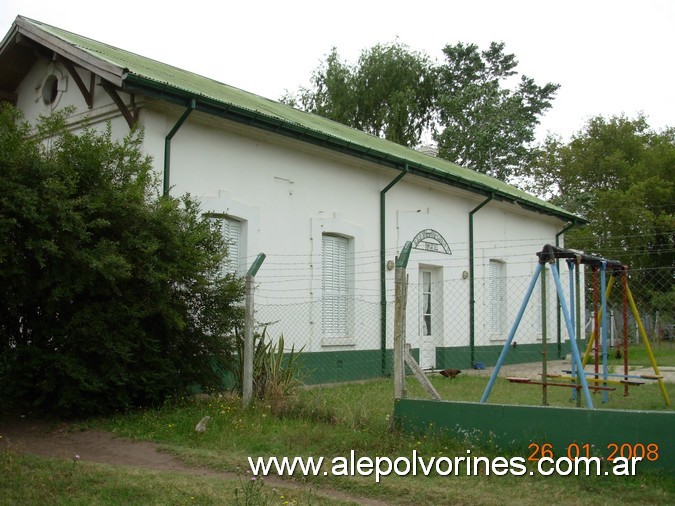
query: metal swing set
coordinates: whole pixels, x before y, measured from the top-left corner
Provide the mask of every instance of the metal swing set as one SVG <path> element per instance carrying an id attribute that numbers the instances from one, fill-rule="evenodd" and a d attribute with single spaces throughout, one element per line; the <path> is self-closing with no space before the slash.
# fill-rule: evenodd
<path id="1" fill-rule="evenodd" d="M 658 381 L 666 406 L 671 405 L 665 386 L 628 284 L 627 267 L 619 262 L 584 254 L 546 244 L 538 254 L 538 263 L 522 304 L 480 401 L 485 404 L 505 359 L 538 279 L 541 279 L 542 343 L 542 380 L 538 381 L 526 378 L 506 378 L 513 383 L 542 385 L 542 405 L 547 405 L 547 387 L 565 387 L 573 389 L 573 398 L 581 405 L 580 389 L 588 409 L 594 409 L 590 391 L 603 391 L 603 403 L 608 402 L 608 392 L 616 389 L 613 385 L 624 385 L 624 395 L 628 395 L 629 385 L 641 385 L 647 380 Z M 567 375 L 552 375 L 547 373 L 546 290 L 546 265 L 550 266 L 560 306 L 570 340 L 572 366 Z M 610 373 L 608 365 L 608 316 L 607 303 L 616 278 L 621 278 L 623 290 L 623 349 L 624 373 Z M 594 278 L 594 324 L 592 333 L 582 359 L 577 342 L 578 337 L 581 333 L 580 296 L 580 265 L 592 266 Z M 628 330 L 627 326 L 628 306 L 630 306 L 634 318 L 637 323 L 643 343 L 648 354 L 654 374 L 644 375 L 630 375 L 628 368 Z M 569 292 L 570 302 L 568 307 L 557 265 L 559 259 L 565 259 L 569 269 Z M 584 368 L 593 350 L 595 354 L 595 371 L 585 372 Z M 602 339 L 602 371 L 599 370 L 599 334 Z M 598 290 L 598 273 L 600 278 L 600 289 Z M 598 291 L 601 299 L 598 306 Z M 607 273 L 611 275 L 607 283 Z"/>

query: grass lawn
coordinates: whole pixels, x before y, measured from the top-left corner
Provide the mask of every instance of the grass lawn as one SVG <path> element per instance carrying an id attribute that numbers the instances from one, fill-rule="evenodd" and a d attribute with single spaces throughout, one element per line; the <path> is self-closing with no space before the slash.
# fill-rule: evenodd
<path id="1" fill-rule="evenodd" d="M 662 340 L 649 343 L 658 365 L 669 367 L 675 366 L 675 344 L 671 341 Z M 652 367 L 648 355 L 647 349 L 641 344 L 629 344 L 628 359 L 629 367 Z M 613 354 L 609 354 L 609 358 L 608 363 L 616 366 L 617 371 L 621 371 L 623 367 L 623 358 L 619 359 L 615 358 Z"/>
<path id="2" fill-rule="evenodd" d="M 17 505 L 140 505 L 214 505 L 237 504 L 297 504 L 342 505 L 354 503 L 317 497 L 311 489 L 301 490 L 275 489 L 260 482 L 252 482 L 245 479 L 231 480 L 141 469 L 18 455 L 7 452 L 0 452 L 0 503 L 4 506 Z"/>
<path id="3" fill-rule="evenodd" d="M 675 411 L 674 405 L 666 406 L 660 389 L 656 381 L 649 381 L 642 385 L 629 387 L 629 396 L 624 396 L 623 385 L 610 385 L 617 389 L 609 393 L 609 402 L 602 404 L 602 393 L 592 393 L 594 407 L 600 409 L 662 410 Z M 459 375 L 456 379 L 449 381 L 442 377 L 432 377 L 432 382 L 443 400 L 475 402 L 479 401 L 485 389 L 488 378 Z M 491 391 L 487 402 L 494 404 L 542 405 L 542 393 L 541 386 L 514 383 L 510 383 L 502 378 L 498 378 Z M 548 387 L 548 402 L 549 406 L 572 407 L 576 405 L 572 397 L 572 388 Z M 426 398 L 424 392 L 414 381 L 408 380 L 410 397 Z M 665 383 L 666 390 L 672 404 L 675 400 L 675 383 Z"/>
<path id="4" fill-rule="evenodd" d="M 321 490 L 336 490 L 357 499 L 356 504 L 372 499 L 389 504 L 540 504 L 544 501 L 556 504 L 565 502 L 591 504 L 675 504 L 675 478 L 669 473 L 646 470 L 632 477 L 610 476 L 593 477 L 553 476 L 472 475 L 386 476 L 377 485 L 373 477 L 320 476 L 304 478 L 298 475 L 287 479 L 305 486 L 293 493 L 272 491 L 269 485 L 252 491 L 251 502 L 241 501 L 243 488 L 239 481 L 180 475 L 28 457 L 0 453 L 0 502 L 7 504 L 234 504 L 237 498 L 241 504 L 345 504 L 318 494 Z M 248 468 L 247 457 L 347 457 L 352 449 L 360 457 L 411 457 L 414 450 L 422 457 L 465 456 L 470 449 L 473 456 L 527 457 L 527 450 L 479 446 L 472 441 L 446 436 L 415 436 L 387 430 L 393 403 L 393 387 L 390 378 L 367 382 L 307 388 L 299 391 L 296 398 L 283 402 L 273 411 L 270 405 L 261 401 L 248 410 L 241 409 L 239 400 L 226 395 L 215 395 L 205 401 L 177 399 L 158 409 L 149 409 L 82 423 L 81 428 L 102 428 L 122 436 L 156 442 L 189 465 L 242 473 Z M 487 377 L 461 375 L 453 381 L 436 375 L 432 379 L 443 399 L 477 401 L 485 388 Z M 630 397 L 614 392 L 608 405 L 597 405 L 614 409 L 666 409 L 657 384 L 651 383 L 632 389 Z M 505 380 L 498 380 L 488 402 L 495 403 L 540 404 L 541 390 L 533 386 L 512 384 Z M 569 388 L 549 390 L 550 404 L 572 406 Z M 409 397 L 424 397 L 423 390 L 412 377 L 407 380 Z M 211 416 L 207 432 L 195 433 L 195 424 L 205 415 Z M 668 384 L 670 399 L 675 399 L 674 383 Z"/>
<path id="5" fill-rule="evenodd" d="M 247 457 L 294 456 L 348 456 L 351 449 L 359 456 L 389 456 L 393 458 L 412 455 L 413 449 L 423 456 L 463 456 L 471 449 L 473 455 L 504 456 L 504 449 L 477 447 L 473 442 L 438 436 L 416 436 L 387 431 L 388 418 L 392 405 L 392 384 L 390 380 L 375 380 L 368 383 L 314 387 L 301 391 L 297 400 L 287 406 L 287 412 L 281 415 L 273 414 L 269 406 L 262 403 L 247 411 L 241 410 L 237 399 L 223 397 L 200 403 L 187 402 L 170 404 L 159 410 L 150 410 L 104 420 L 99 422 L 107 429 L 126 436 L 156 441 L 188 463 L 230 471 L 247 467 Z M 388 476 L 376 485 L 373 478 L 321 476 L 306 479 L 318 488 L 328 487 L 358 496 L 376 499 L 393 504 L 445 504 L 449 503 L 502 504 L 505 498 L 521 504 L 540 504 L 543 496 L 557 503 L 566 501 L 600 504 L 617 501 L 623 504 L 672 503 L 675 499 L 675 479 L 668 474 L 649 471 L 635 477 L 473 476 Z M 478 400 L 488 379 L 461 375 L 453 381 L 438 376 L 432 379 L 444 399 Z M 657 384 L 643 385 L 636 396 L 613 395 L 611 408 L 665 409 Z M 490 402 L 540 403 L 539 391 L 534 387 L 512 384 L 500 379 Z M 568 389 L 557 389 L 551 397 L 560 405 L 571 405 Z M 209 430 L 203 434 L 194 433 L 194 424 L 205 415 L 211 416 Z M 422 390 L 413 379 L 408 379 L 409 395 L 422 397 Z M 526 456 L 526 452 L 515 454 L 510 449 L 506 456 Z"/>

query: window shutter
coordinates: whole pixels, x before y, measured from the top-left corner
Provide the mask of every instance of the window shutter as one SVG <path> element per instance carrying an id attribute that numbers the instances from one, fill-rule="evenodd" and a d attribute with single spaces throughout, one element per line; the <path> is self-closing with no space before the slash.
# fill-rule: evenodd
<path id="1" fill-rule="evenodd" d="M 322 245 L 322 290 L 323 294 L 322 305 L 322 332 L 325 337 L 347 337 L 347 297 L 348 293 L 347 278 L 347 262 L 348 240 L 341 237 L 324 235 Z"/>
<path id="2" fill-rule="evenodd" d="M 499 335 L 503 334 L 503 324 L 505 317 L 504 313 L 505 309 L 505 264 L 497 260 L 490 260 L 489 267 L 489 291 L 488 295 L 489 313 L 489 330 L 491 334 Z"/>
<path id="3" fill-rule="evenodd" d="M 226 273 L 235 273 L 239 270 L 240 254 L 240 247 L 241 225 L 239 221 L 224 218 L 223 220 L 222 232 L 228 246 L 228 255 L 223 270 Z"/>
<path id="4" fill-rule="evenodd" d="M 209 216 L 209 219 L 217 223 L 223 237 L 226 242 L 228 250 L 228 256 L 224 259 L 220 270 L 221 275 L 232 274 L 236 274 L 239 269 L 239 265 L 241 252 L 241 224 L 239 221 L 218 216 Z"/>

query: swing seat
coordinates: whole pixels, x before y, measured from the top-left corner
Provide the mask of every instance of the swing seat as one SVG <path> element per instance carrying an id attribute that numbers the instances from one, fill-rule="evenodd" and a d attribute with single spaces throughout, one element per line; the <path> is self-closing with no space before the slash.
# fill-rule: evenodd
<path id="1" fill-rule="evenodd" d="M 573 383 L 563 383 L 549 382 L 537 381 L 527 378 L 507 377 L 506 379 L 513 383 L 519 383 L 533 385 L 538 385 L 554 387 L 558 387 L 573 388 L 578 390 L 582 390 L 582 385 Z M 600 390 L 607 391 L 613 391 L 616 389 L 613 387 L 605 387 L 589 385 L 588 389 L 596 391 Z"/>
<path id="2" fill-rule="evenodd" d="M 604 379 L 601 377 L 601 373 L 599 373 L 597 378 L 591 373 L 586 372 L 588 382 L 603 383 L 616 383 L 635 386 L 643 385 L 645 381 L 639 381 L 632 379 L 626 379 L 626 377 L 658 380 L 661 376 L 651 375 L 646 375 L 634 376 L 616 373 L 609 375 L 612 378 Z M 574 379 L 570 376 L 559 376 L 566 379 Z M 563 371 L 570 374 L 571 374 L 571 371 Z"/>
<path id="3" fill-rule="evenodd" d="M 506 378 L 509 382 L 514 383 L 531 383 L 533 379 L 529 378 L 513 377 L 508 377 Z"/>

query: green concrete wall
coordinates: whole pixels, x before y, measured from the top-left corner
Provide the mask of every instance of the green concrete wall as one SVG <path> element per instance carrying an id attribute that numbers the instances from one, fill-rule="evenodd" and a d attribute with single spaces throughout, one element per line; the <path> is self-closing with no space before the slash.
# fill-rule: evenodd
<path id="1" fill-rule="evenodd" d="M 649 467 L 659 467 L 675 471 L 675 413 L 654 411 L 624 411 L 597 409 L 593 410 L 570 408 L 500 405 L 443 401 L 432 401 L 413 399 L 396 400 L 394 414 L 397 423 L 405 432 L 416 433 L 440 430 L 452 436 L 466 432 L 494 442 L 501 448 L 522 448 L 523 457 L 527 458 L 532 450 L 528 450 L 528 445 L 533 442 L 541 444 L 548 443 L 552 445 L 555 457 L 566 457 L 568 446 L 572 443 L 593 445 L 599 456 L 608 458 L 615 446 L 658 444 L 658 460 L 638 463 L 637 470 Z M 625 447 L 624 456 L 628 456 L 629 447 Z"/>
<path id="2" fill-rule="evenodd" d="M 322 352 L 302 352 L 298 359 L 304 375 L 303 381 L 308 384 L 329 383 L 370 379 L 382 376 L 382 357 L 381 350 L 328 351 Z M 392 350 L 387 350 L 385 358 L 388 370 L 391 362 Z"/>
<path id="3" fill-rule="evenodd" d="M 388 349 L 385 353 L 385 371 L 382 375 L 382 355 L 380 349 L 376 350 L 358 350 L 348 351 L 304 352 L 300 354 L 299 362 L 302 368 L 303 380 L 306 384 L 316 384 L 363 380 L 392 375 L 393 350 Z M 419 349 L 411 349 L 414 359 L 419 360 Z"/>
<path id="4" fill-rule="evenodd" d="M 472 367 L 471 350 L 469 346 L 459 347 L 437 347 L 436 352 L 437 369 L 455 368 L 462 369 Z M 511 348 L 505 358 L 505 364 L 516 364 L 540 361 L 542 356 L 542 344 L 522 344 Z M 474 362 L 484 363 L 487 367 L 495 365 L 503 348 L 503 344 L 490 346 L 476 346 L 474 352 Z M 547 348 L 548 360 L 559 360 L 557 343 L 548 343 Z M 563 356 L 570 352 L 569 341 L 561 344 L 561 352 Z M 585 344 L 582 340 L 579 345 L 580 350 L 585 350 Z"/>
<path id="5" fill-rule="evenodd" d="M 382 375 L 382 355 L 379 349 L 371 350 L 354 350 L 311 352 L 301 352 L 298 359 L 303 371 L 303 381 L 307 384 L 316 384 L 363 380 L 392 375 L 393 350 L 389 349 L 385 351 L 385 371 Z M 439 347 L 436 351 L 436 369 L 456 368 L 463 369 L 471 367 L 471 352 L 468 346 L 460 347 Z M 541 360 L 541 344 L 531 344 L 529 345 L 519 345 L 509 350 L 504 364 L 516 364 Z M 489 367 L 496 363 L 503 345 L 475 347 L 475 362 L 481 362 Z M 557 344 L 548 344 L 548 355 L 551 361 L 558 357 Z M 569 354 L 569 346 L 566 342 L 562 347 L 562 354 Z M 413 348 L 411 353 L 419 362 L 419 349 Z M 225 383 L 230 387 L 232 382 L 229 378 Z M 585 348 L 582 342 L 580 349 Z"/>
<path id="6" fill-rule="evenodd" d="M 362 380 L 382 377 L 382 357 L 380 349 L 368 350 L 302 352 L 299 359 L 303 369 L 305 384 L 315 384 Z M 467 346 L 460 347 L 439 347 L 436 351 L 436 369 L 456 368 L 461 369 L 471 368 L 471 349 Z M 541 344 L 520 345 L 510 349 L 506 357 L 505 364 L 514 364 L 541 361 Z M 483 362 L 487 367 L 495 365 L 504 345 L 476 347 L 474 352 L 475 362 Z M 387 349 L 385 355 L 385 369 L 384 376 L 390 376 L 393 354 L 393 350 Z M 548 360 L 558 360 L 557 344 L 548 344 Z M 562 343 L 562 354 L 569 354 L 569 343 Z M 419 349 L 413 348 L 411 353 L 419 362 Z M 585 345 L 581 342 L 580 349 L 584 349 Z"/>

